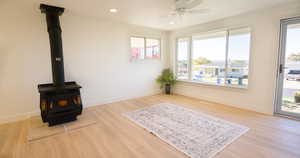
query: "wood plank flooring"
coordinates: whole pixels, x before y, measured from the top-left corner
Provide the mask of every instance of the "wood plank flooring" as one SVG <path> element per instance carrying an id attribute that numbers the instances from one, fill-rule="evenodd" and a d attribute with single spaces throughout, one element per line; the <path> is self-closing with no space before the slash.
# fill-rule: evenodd
<path id="1" fill-rule="evenodd" d="M 98 120 L 97 124 L 86 127 L 44 139 L 31 142 L 27 142 L 27 137 L 29 124 L 29 120 L 26 120 L 13 123 L 0 125 L 0 158 L 185 158 L 186 156 L 147 131 L 123 117 L 121 113 L 131 111 L 158 103 L 167 102 L 179 105 L 217 117 L 230 121 L 241 124 L 250 128 L 249 131 L 218 154 L 215 158 L 300 158 L 300 122 L 279 117 L 270 116 L 205 101 L 177 95 L 157 95 L 128 100 L 105 105 L 96 106 L 88 109 L 95 111 Z"/>

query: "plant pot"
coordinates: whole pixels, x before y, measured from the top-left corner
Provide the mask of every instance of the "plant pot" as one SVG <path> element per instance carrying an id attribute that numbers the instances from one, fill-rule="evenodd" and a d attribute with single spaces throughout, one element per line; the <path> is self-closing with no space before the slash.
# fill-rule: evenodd
<path id="1" fill-rule="evenodd" d="M 166 94 L 170 95 L 171 93 L 171 85 L 169 84 L 165 84 L 165 94 Z"/>
<path id="2" fill-rule="evenodd" d="M 300 96 L 294 96 L 295 102 L 296 103 L 300 103 Z"/>

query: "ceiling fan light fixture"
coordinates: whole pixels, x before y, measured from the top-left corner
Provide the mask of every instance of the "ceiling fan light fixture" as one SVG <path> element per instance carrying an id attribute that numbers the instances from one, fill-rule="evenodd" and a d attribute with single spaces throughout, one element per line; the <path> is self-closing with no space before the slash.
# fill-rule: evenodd
<path id="1" fill-rule="evenodd" d="M 113 8 L 109 10 L 111 13 L 115 13 L 119 11 L 115 8 Z"/>
<path id="2" fill-rule="evenodd" d="M 203 1 L 204 0 L 174 0 L 175 3 L 173 8 L 167 16 L 163 16 L 169 19 L 168 20 L 167 22 L 166 20 L 166 24 L 168 21 L 169 25 L 171 25 L 178 24 L 184 20 L 182 19 L 186 16 L 187 16 L 195 14 L 205 14 L 209 12 L 209 9 L 201 8 L 196 9 L 195 7 L 199 6 Z"/>

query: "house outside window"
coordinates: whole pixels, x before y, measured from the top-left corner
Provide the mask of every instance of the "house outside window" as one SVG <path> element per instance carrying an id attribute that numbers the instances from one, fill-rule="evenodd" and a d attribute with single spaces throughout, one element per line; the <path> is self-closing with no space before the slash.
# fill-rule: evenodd
<path id="1" fill-rule="evenodd" d="M 143 37 L 132 37 L 130 38 L 131 52 L 131 60 L 135 60 L 152 59 L 160 59 L 161 55 L 161 40 L 159 39 Z"/>
<path id="2" fill-rule="evenodd" d="M 176 74 L 179 80 L 183 80 L 202 83 L 206 84 L 230 86 L 243 87 L 248 87 L 249 58 L 250 54 L 250 46 L 251 32 L 250 28 L 242 28 L 240 29 L 235 29 L 203 34 L 195 36 L 184 38 L 179 38 L 177 41 L 177 49 L 176 70 Z M 191 44 L 191 49 L 187 48 Z M 182 65 L 183 62 L 186 65 Z M 185 71 L 181 70 L 184 68 Z M 185 40 L 190 39 L 192 40 Z"/>

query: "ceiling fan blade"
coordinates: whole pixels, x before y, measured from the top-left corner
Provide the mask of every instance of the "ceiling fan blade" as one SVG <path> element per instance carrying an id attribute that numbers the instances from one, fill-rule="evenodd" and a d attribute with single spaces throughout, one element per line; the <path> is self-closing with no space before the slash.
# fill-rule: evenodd
<path id="1" fill-rule="evenodd" d="M 194 9 L 192 10 L 186 10 L 187 13 L 196 14 L 204 14 L 210 12 L 210 9 Z"/>
<path id="2" fill-rule="evenodd" d="M 175 2 L 176 8 L 180 8 L 191 9 L 199 5 L 204 1 L 202 0 L 175 0 Z"/>
<path id="3" fill-rule="evenodd" d="M 177 16 L 178 14 L 178 13 L 174 11 L 172 12 L 168 13 L 170 14 L 159 16 L 162 18 L 173 18 Z"/>

